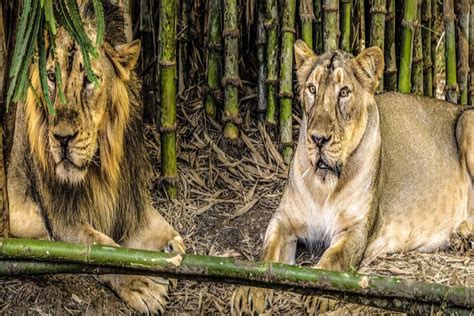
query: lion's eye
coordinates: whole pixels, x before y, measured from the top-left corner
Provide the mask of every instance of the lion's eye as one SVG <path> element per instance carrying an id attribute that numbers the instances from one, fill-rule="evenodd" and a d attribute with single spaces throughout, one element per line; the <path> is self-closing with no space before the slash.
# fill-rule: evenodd
<path id="1" fill-rule="evenodd" d="M 340 90 L 339 94 L 339 98 L 344 98 L 349 96 L 351 92 L 349 88 L 348 87 L 344 87 Z"/>
<path id="2" fill-rule="evenodd" d="M 315 94 L 316 92 L 316 87 L 313 85 L 312 85 L 308 87 L 309 91 L 311 94 Z"/>
<path id="3" fill-rule="evenodd" d="M 50 71 L 51 72 L 48 72 L 47 76 L 49 81 L 54 82 L 56 81 L 56 77 L 54 72 Z"/>

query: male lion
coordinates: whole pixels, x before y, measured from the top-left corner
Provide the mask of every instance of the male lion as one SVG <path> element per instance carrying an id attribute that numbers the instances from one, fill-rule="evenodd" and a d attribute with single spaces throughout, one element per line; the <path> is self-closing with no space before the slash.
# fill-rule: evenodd
<path id="1" fill-rule="evenodd" d="M 117 7 L 104 3 L 106 21 L 105 41 L 100 50 L 100 58 L 92 61 L 92 67 L 99 80 L 97 87 L 86 78 L 81 50 L 64 29 L 59 29 L 56 37 L 57 57 L 61 71 L 61 77 L 66 103 L 62 104 L 58 95 L 58 82 L 54 70 L 54 61 L 50 52 L 47 66 L 50 96 L 54 101 L 56 115 L 50 115 L 38 102 L 40 87 L 37 64 L 32 66 L 31 75 L 32 88 L 28 93 L 26 103 L 18 105 L 12 152 L 7 174 L 10 209 L 10 231 L 13 236 L 28 238 L 51 238 L 56 240 L 146 249 L 184 252 L 183 240 L 179 235 L 152 206 L 149 188 L 151 168 L 144 145 L 142 117 L 142 105 L 140 94 L 141 83 L 133 69 L 139 56 L 141 42 L 124 43 L 123 22 L 122 15 Z M 167 301 L 168 281 L 157 278 L 112 275 L 99 277 L 107 284 L 129 305 L 139 312 L 161 313 Z M 93 41 L 96 37 L 92 4 L 80 5 L 86 31 Z"/>
<path id="2" fill-rule="evenodd" d="M 415 250 L 429 252 L 446 245 L 451 234 L 457 230 L 471 230 L 474 219 L 473 186 L 474 164 L 474 112 L 447 102 L 425 97 L 393 93 L 373 96 L 384 68 L 383 52 L 377 47 L 369 48 L 356 57 L 338 50 L 317 56 L 301 40 L 295 43 L 295 56 L 301 100 L 305 109 L 296 152 L 290 168 L 288 183 L 280 204 L 270 222 L 265 237 L 262 257 L 263 261 L 294 263 L 297 239 L 326 248 L 316 268 L 344 271 L 357 268 L 363 258 L 368 261 L 381 254 Z M 271 302 L 271 290 L 242 287 L 234 293 L 232 304 L 234 312 L 262 313 Z M 328 307 L 327 302 L 309 297 L 304 304 L 308 312 L 323 311 Z"/>

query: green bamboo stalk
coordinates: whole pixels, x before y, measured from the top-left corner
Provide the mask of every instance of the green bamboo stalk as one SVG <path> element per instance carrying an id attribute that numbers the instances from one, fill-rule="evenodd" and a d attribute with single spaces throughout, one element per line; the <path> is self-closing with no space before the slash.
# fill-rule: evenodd
<path id="1" fill-rule="evenodd" d="M 365 27 L 365 7 L 364 0 L 354 0 L 353 4 L 354 10 L 353 8 L 354 31 L 354 38 L 353 53 L 356 55 L 360 54 L 364 50 L 366 46 Z"/>
<path id="2" fill-rule="evenodd" d="M 239 136 L 238 124 L 240 124 L 239 107 L 238 92 L 238 88 L 241 84 L 239 76 L 238 61 L 239 57 L 239 47 L 238 42 L 239 36 L 238 19 L 237 4 L 236 0 L 224 0 L 224 28 L 223 33 L 225 49 L 224 76 L 222 83 L 225 88 L 224 109 L 224 116 L 223 118 L 225 122 L 224 133 L 224 137 L 230 140 L 236 140 Z"/>
<path id="3" fill-rule="evenodd" d="M 279 91 L 280 105 L 280 140 L 282 147 L 282 155 L 285 163 L 289 164 L 293 155 L 292 140 L 292 113 L 293 91 L 293 53 L 295 29 L 295 1 L 291 0 L 285 0 L 283 5 L 282 28 L 282 44 L 280 70 L 280 87 Z"/>
<path id="4" fill-rule="evenodd" d="M 265 23 L 265 3 L 261 1 L 257 3 L 257 29 L 256 42 L 257 48 L 258 72 L 257 100 L 257 109 L 259 113 L 260 118 L 264 112 L 265 113 L 267 106 L 267 87 L 265 82 L 266 78 L 265 51 L 266 38 Z"/>
<path id="5" fill-rule="evenodd" d="M 470 0 L 456 0 L 457 28 L 457 67 L 457 81 L 459 89 L 459 104 L 465 105 L 468 104 L 468 86 L 469 64 L 469 22 L 470 4 Z"/>
<path id="6" fill-rule="evenodd" d="M 160 34 L 159 34 L 161 46 L 160 58 L 159 62 L 160 64 L 161 122 L 160 126 L 161 138 L 161 170 L 166 192 L 169 198 L 176 198 L 177 194 L 176 182 L 177 178 L 176 145 L 176 86 L 175 82 L 176 68 L 176 0 L 162 0 L 160 3 Z"/>
<path id="7" fill-rule="evenodd" d="M 339 39 L 340 35 L 339 28 L 339 0 L 323 0 L 324 24 L 323 22 L 324 32 L 324 50 L 327 51 L 331 50 L 338 49 Z"/>
<path id="8" fill-rule="evenodd" d="M 396 48 L 396 44 L 395 37 L 396 29 L 395 8 L 395 4 L 396 0 L 387 0 L 387 14 L 385 20 L 385 48 L 384 52 L 385 62 L 386 67 L 384 73 L 385 71 L 384 81 L 385 85 L 385 89 L 389 91 L 397 91 L 397 71 Z"/>
<path id="9" fill-rule="evenodd" d="M 340 0 L 341 12 L 341 22 L 340 26 L 341 34 L 340 48 L 345 51 L 351 52 L 351 48 L 352 44 L 351 39 L 352 15 L 352 0 Z"/>
<path id="10" fill-rule="evenodd" d="M 322 15 L 322 0 L 313 0 L 314 16 L 315 16 L 313 32 L 314 38 L 313 42 L 314 50 L 317 54 L 321 54 L 323 51 L 323 24 Z"/>
<path id="11" fill-rule="evenodd" d="M 474 107 L 474 3 L 470 5 L 470 24 L 469 29 L 470 27 L 469 34 L 469 53 L 470 59 L 469 57 L 470 76 L 469 97 L 469 104 Z"/>
<path id="12" fill-rule="evenodd" d="M 370 10 L 371 14 L 370 42 L 370 46 L 378 46 L 383 52 L 384 50 L 385 26 L 386 15 L 387 13 L 386 4 L 386 0 L 373 0 L 372 5 Z M 384 87 L 383 78 L 382 76 L 380 79 L 379 85 L 377 89 L 378 92 L 382 91 Z"/>
<path id="13" fill-rule="evenodd" d="M 398 83 L 398 88 L 400 92 L 406 93 L 410 93 L 411 83 L 411 74 L 412 60 L 413 42 L 414 28 L 417 23 L 416 17 L 417 11 L 417 0 L 405 0 L 404 5 L 404 13 L 401 50 Z"/>
<path id="14" fill-rule="evenodd" d="M 265 0 L 265 11 L 266 18 L 265 25 L 267 38 L 266 47 L 266 68 L 267 72 L 266 76 L 267 90 L 267 100 L 266 123 L 272 126 L 276 126 L 277 122 L 277 94 L 278 71 L 277 67 L 279 43 L 278 42 L 278 15 L 277 0 Z"/>
<path id="15" fill-rule="evenodd" d="M 324 294 L 330 293 L 337 298 L 356 303 L 419 314 L 426 314 L 447 306 L 444 312 L 457 312 L 461 314 L 468 314 L 474 304 L 474 288 L 453 287 L 417 281 L 377 276 L 370 276 L 351 273 L 315 269 L 277 263 L 243 261 L 235 259 L 197 255 L 182 255 L 97 245 L 84 245 L 59 242 L 21 239 L 0 239 L 0 257 L 15 261 L 2 260 L 0 266 L 0 276 L 11 276 L 14 272 L 17 276 L 22 268 L 27 274 L 56 273 L 118 273 L 145 274 L 166 277 L 202 280 L 225 283 L 233 283 L 275 288 L 290 289 L 307 295 Z M 32 266 L 32 259 L 41 261 L 37 267 Z M 31 260 L 23 263 L 17 260 Z"/>
<path id="16" fill-rule="evenodd" d="M 299 13 L 300 18 L 301 22 L 301 36 L 303 41 L 313 50 L 313 23 L 315 19 L 313 8 L 313 0 L 300 0 Z"/>
<path id="17" fill-rule="evenodd" d="M 433 82 L 432 71 L 433 65 L 432 58 L 431 43 L 432 45 L 431 35 L 433 30 L 432 25 L 432 0 L 423 0 L 422 3 L 421 14 L 421 18 L 423 27 L 422 32 L 423 59 L 423 91 L 425 95 L 429 96 L 433 96 Z"/>
<path id="18" fill-rule="evenodd" d="M 221 24 L 222 12 L 221 1 L 209 1 L 208 32 L 208 57 L 207 78 L 208 92 L 205 99 L 205 108 L 206 114 L 210 117 L 215 118 L 217 114 L 217 105 L 220 94 L 220 63 L 222 47 L 221 42 L 222 35 Z"/>
<path id="19" fill-rule="evenodd" d="M 456 49 L 455 28 L 455 24 L 454 5 L 453 0 L 445 0 L 443 9 L 444 11 L 445 40 L 446 49 L 445 53 L 446 57 L 446 100 L 453 103 L 457 103 L 458 99 L 457 89 L 456 58 Z"/>
<path id="20" fill-rule="evenodd" d="M 413 94 L 423 95 L 423 56 L 422 37 L 420 23 L 415 27 L 414 36 L 414 43 L 412 65 L 412 85 L 411 90 Z M 417 0 L 417 21 L 421 21 L 421 0 Z"/>

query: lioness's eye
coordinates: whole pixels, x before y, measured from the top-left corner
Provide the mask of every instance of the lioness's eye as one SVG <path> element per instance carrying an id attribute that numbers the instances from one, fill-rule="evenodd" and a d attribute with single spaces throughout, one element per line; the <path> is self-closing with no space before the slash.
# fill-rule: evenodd
<path id="1" fill-rule="evenodd" d="M 339 94 L 339 98 L 344 98 L 349 96 L 351 92 L 349 88 L 348 87 L 344 87 L 340 90 Z"/>
<path id="2" fill-rule="evenodd" d="M 309 91 L 311 94 L 315 94 L 316 92 L 316 87 L 313 85 L 312 85 L 308 87 Z"/>
<path id="3" fill-rule="evenodd" d="M 55 82 L 56 79 L 55 74 L 55 73 L 51 71 L 47 73 L 48 80 L 50 80 L 51 82 Z"/>

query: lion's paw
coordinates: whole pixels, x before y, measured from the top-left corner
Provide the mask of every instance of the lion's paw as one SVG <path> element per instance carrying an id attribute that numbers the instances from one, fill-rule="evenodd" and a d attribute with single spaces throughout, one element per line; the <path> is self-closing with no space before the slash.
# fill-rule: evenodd
<path id="1" fill-rule="evenodd" d="M 326 313 L 332 311 L 336 303 L 336 301 L 332 299 L 322 296 L 304 296 L 303 299 L 304 303 L 304 308 L 305 312 L 309 315 L 318 315 Z"/>
<path id="2" fill-rule="evenodd" d="M 138 276 L 115 275 L 113 276 L 103 276 L 105 281 L 120 298 L 128 305 L 132 308 L 141 313 L 154 314 L 163 314 L 165 307 L 168 302 L 169 281 L 161 278 L 153 278 Z"/>
<path id="3" fill-rule="evenodd" d="M 164 247 L 164 251 L 168 253 L 177 253 L 181 254 L 185 253 L 185 247 L 184 242 L 181 236 L 179 235 L 176 236 L 167 242 L 166 246 Z"/>
<path id="4" fill-rule="evenodd" d="M 231 310 L 233 315 L 248 315 L 263 314 L 272 307 L 273 290 L 260 288 L 250 287 L 241 287 L 233 292 L 231 303 Z"/>

